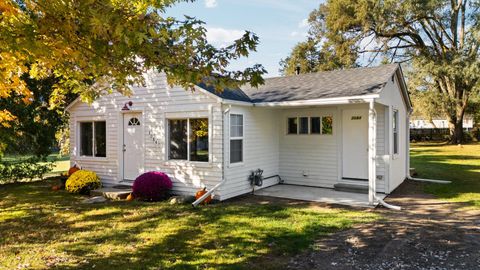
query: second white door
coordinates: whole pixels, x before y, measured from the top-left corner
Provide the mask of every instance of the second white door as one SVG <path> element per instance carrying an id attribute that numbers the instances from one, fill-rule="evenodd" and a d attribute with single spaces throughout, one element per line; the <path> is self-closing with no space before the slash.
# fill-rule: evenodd
<path id="1" fill-rule="evenodd" d="M 349 109 L 343 111 L 342 124 L 342 131 L 343 141 L 342 139 L 343 151 L 342 157 L 343 163 L 342 169 L 343 171 L 342 178 L 352 180 L 368 180 L 368 110 L 364 109 Z"/>

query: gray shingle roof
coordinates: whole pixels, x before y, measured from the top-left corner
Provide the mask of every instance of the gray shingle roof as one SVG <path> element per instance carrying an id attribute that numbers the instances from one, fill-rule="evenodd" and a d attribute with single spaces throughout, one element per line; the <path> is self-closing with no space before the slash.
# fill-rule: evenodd
<path id="1" fill-rule="evenodd" d="M 240 89 L 225 89 L 220 93 L 216 92 L 214 87 L 210 85 L 206 85 L 205 83 L 200 83 L 196 85 L 224 99 L 239 101 L 248 102 L 252 102 L 250 98 Z"/>
<path id="2" fill-rule="evenodd" d="M 246 85 L 238 89 L 226 89 L 221 93 L 215 93 L 212 87 L 199 86 L 223 98 L 233 100 L 257 103 L 264 102 L 270 102 L 293 101 L 355 96 L 359 96 L 379 93 L 387 82 L 399 67 L 398 63 L 374 67 L 368 67 L 322 72 L 270 78 L 265 79 L 265 84 L 255 88 Z"/>

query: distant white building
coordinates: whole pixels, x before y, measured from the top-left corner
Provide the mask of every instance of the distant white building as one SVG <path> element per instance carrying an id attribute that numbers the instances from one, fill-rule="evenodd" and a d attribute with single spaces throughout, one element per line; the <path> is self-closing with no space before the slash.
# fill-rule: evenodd
<path id="1" fill-rule="evenodd" d="M 410 128 L 413 129 L 423 129 L 444 128 L 448 128 L 448 120 L 444 119 L 434 119 L 431 121 L 425 119 L 415 118 L 417 119 L 414 118 L 410 120 Z M 472 117 L 464 117 L 463 124 L 463 128 L 468 130 L 473 128 L 474 122 Z"/>

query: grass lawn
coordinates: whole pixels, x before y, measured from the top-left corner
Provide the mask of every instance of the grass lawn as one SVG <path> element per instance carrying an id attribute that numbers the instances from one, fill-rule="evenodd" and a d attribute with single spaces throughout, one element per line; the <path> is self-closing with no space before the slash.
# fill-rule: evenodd
<path id="1" fill-rule="evenodd" d="M 53 153 L 48 156 L 47 157 L 47 162 L 55 161 L 55 165 L 50 173 L 47 174 L 47 176 L 55 175 L 59 175 L 60 173 L 68 171 L 68 170 L 70 166 L 69 156 L 62 156 L 57 153 Z M 28 156 L 24 155 L 20 156 L 14 155 L 7 155 L 3 157 L 2 156 L 2 160 L 7 162 L 22 159 L 26 159 L 34 156 Z"/>
<path id="2" fill-rule="evenodd" d="M 0 186 L 0 269 L 16 269 L 20 268 L 37 269 L 57 267 L 63 269 L 189 269 L 281 269 L 291 255 L 309 247 L 320 236 L 350 227 L 356 223 L 372 221 L 380 217 L 368 210 L 355 211 L 338 208 L 310 207 L 305 203 L 289 204 L 285 202 L 265 203 L 244 198 L 194 209 L 189 205 L 171 205 L 166 202 L 152 203 L 118 201 L 92 205 L 80 203 L 84 197 L 51 190 L 52 181 L 21 183 Z"/>
<path id="3" fill-rule="evenodd" d="M 451 180 L 452 184 L 447 185 L 433 184 L 426 185 L 426 191 L 439 197 L 448 199 L 455 202 L 460 202 L 476 208 L 480 208 L 480 143 L 459 146 L 457 145 L 450 145 L 430 143 L 417 143 L 411 145 L 411 167 L 416 168 L 419 178 L 424 178 L 446 180 Z"/>

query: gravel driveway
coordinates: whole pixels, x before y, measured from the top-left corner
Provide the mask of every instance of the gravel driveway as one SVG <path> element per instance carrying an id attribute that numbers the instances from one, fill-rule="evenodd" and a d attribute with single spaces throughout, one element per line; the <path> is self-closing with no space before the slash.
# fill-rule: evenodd
<path id="1" fill-rule="evenodd" d="M 289 263 L 288 269 L 386 269 L 480 269 L 480 210 L 466 210 L 464 205 L 443 201 L 422 193 L 422 185 L 417 182 L 406 181 L 396 192 L 387 199 L 389 203 L 403 206 L 403 211 L 396 211 L 385 209 L 374 210 L 384 215 L 384 219 L 375 223 L 359 225 L 352 229 L 334 234 L 315 243 L 313 248 L 292 258 Z"/>

